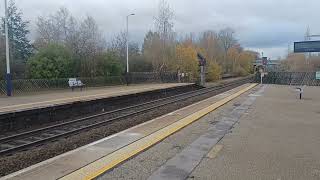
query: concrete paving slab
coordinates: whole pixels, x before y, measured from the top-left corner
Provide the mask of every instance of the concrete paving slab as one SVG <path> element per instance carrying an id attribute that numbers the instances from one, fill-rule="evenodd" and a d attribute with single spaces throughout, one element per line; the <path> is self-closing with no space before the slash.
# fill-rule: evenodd
<path id="1" fill-rule="evenodd" d="M 320 112 L 320 87 L 306 87 L 303 100 L 298 100 L 298 94 L 289 86 L 266 85 L 265 93 L 258 96 L 254 104 L 245 115 L 240 118 L 240 124 L 235 126 L 231 133 L 226 135 L 219 143 L 223 148 L 214 159 L 207 158 L 203 158 L 201 162 L 189 176 L 190 180 L 196 179 L 235 180 L 268 180 L 272 179 L 277 180 L 284 180 L 288 179 L 293 180 L 316 180 L 320 179 Z"/>
<path id="2" fill-rule="evenodd" d="M 201 136 L 207 132 L 209 127 L 211 127 L 221 120 L 220 116 L 228 113 L 237 107 L 247 98 L 248 92 L 241 96 L 228 103 L 204 117 L 167 138 L 158 144 L 154 146 L 140 154 L 100 176 L 97 180 L 114 179 L 122 180 L 131 179 L 147 179 L 157 170 L 172 158 L 181 152 Z M 251 90 L 255 92 L 255 89 Z"/>
<path id="3" fill-rule="evenodd" d="M 182 180 L 186 179 L 193 170 L 209 152 L 211 148 L 215 145 L 226 135 L 236 122 L 238 122 L 240 118 L 243 114 L 252 104 L 256 98 L 254 97 L 249 97 L 246 101 L 230 112 L 228 116 L 224 118 L 216 124 L 209 128 L 208 131 L 192 143 L 180 153 L 168 161 L 148 178 L 150 180 Z M 263 89 L 261 89 L 258 94 L 262 93 Z"/>

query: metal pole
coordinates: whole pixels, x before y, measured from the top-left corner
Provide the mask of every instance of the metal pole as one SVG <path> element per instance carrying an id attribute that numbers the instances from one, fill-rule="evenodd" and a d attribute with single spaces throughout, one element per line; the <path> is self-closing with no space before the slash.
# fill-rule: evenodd
<path id="1" fill-rule="evenodd" d="M 260 76 L 260 82 L 262 86 L 263 82 L 264 73 L 262 69 L 259 70 Z"/>
<path id="2" fill-rule="evenodd" d="M 127 75 L 129 72 L 129 35 L 128 24 L 129 16 L 131 15 L 128 15 L 126 19 L 126 25 L 127 29 L 126 27 L 127 31 L 127 34 L 126 32 L 127 37 L 126 44 L 126 53 L 127 59 L 126 57 L 127 69 Z"/>
<path id="3" fill-rule="evenodd" d="M 200 74 L 201 72 L 200 77 L 200 79 L 201 83 L 200 81 L 201 86 L 205 86 L 205 67 L 203 64 L 200 68 L 201 70 Z"/>
<path id="4" fill-rule="evenodd" d="M 6 64 L 7 70 L 6 79 L 7 95 L 8 96 L 12 96 L 12 83 L 11 79 L 10 62 L 10 58 L 9 43 L 8 26 L 8 15 L 7 0 L 4 0 L 5 4 L 5 28 L 6 44 Z"/>
<path id="5" fill-rule="evenodd" d="M 135 14 L 133 13 L 128 15 L 127 14 L 126 21 L 126 31 L 127 29 L 126 36 L 127 36 L 126 39 L 127 37 L 126 44 L 126 49 L 127 53 L 126 51 L 127 59 L 127 75 L 129 72 L 129 21 L 128 23 L 129 19 L 129 16 L 134 16 Z"/>

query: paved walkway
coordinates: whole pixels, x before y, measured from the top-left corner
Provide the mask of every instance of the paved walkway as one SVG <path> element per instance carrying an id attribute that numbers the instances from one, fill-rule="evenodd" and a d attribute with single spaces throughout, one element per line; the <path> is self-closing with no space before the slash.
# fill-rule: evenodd
<path id="1" fill-rule="evenodd" d="M 299 101 L 297 92 L 289 86 L 279 86 L 267 85 L 263 88 L 257 87 L 253 92 L 242 96 L 224 106 L 217 111 L 211 113 L 189 126 L 135 157 L 103 175 L 98 179 L 171 179 L 227 180 L 257 180 L 283 180 L 320 179 L 320 95 L 319 97 L 320 87 L 309 87 L 305 89 L 304 99 Z M 233 129 L 228 132 L 224 129 L 230 127 L 230 123 L 235 123 Z M 224 137 L 217 143 L 219 137 Z"/>
<path id="2" fill-rule="evenodd" d="M 216 146 L 212 149 L 214 156 L 213 158 L 204 158 L 201 162 L 189 177 L 192 179 L 221 179 L 236 180 L 240 179 L 247 180 L 253 179 L 296 180 L 306 179 L 311 180 L 320 180 L 320 100 L 320 87 L 306 87 L 303 101 L 298 99 L 297 93 L 287 86 L 275 86 L 267 85 L 263 95 L 257 98 L 256 102 L 250 111 L 240 119 L 240 124 Z"/>
<path id="3" fill-rule="evenodd" d="M 114 86 L 99 88 L 89 89 L 81 91 L 76 89 L 73 93 L 71 90 L 60 90 L 53 92 L 42 93 L 24 96 L 4 97 L 0 97 L 0 113 L 10 112 L 13 111 L 17 111 L 39 107 L 43 107 L 48 106 L 73 102 L 76 101 L 82 101 L 103 98 L 107 97 L 123 95 L 137 93 L 141 92 L 174 87 L 179 86 L 188 85 L 184 83 L 176 84 L 178 83 L 168 83 L 166 84 L 145 84 L 125 86 Z"/>
<path id="4" fill-rule="evenodd" d="M 195 152 L 200 150 L 202 152 L 208 150 L 207 146 L 211 144 L 206 142 L 203 146 L 198 144 L 190 145 L 195 142 L 202 136 L 208 132 L 208 128 L 214 127 L 219 121 L 224 122 L 218 119 L 223 114 L 231 112 L 235 107 L 234 105 L 242 102 L 247 96 L 249 92 L 242 95 L 219 108 L 181 130 L 172 135 L 161 142 L 133 158 L 122 164 L 98 178 L 98 180 L 113 179 L 117 179 L 121 180 L 132 179 L 142 180 L 147 179 L 163 167 L 170 167 L 165 171 L 161 171 L 167 174 L 171 174 L 176 177 L 183 177 L 192 171 L 192 166 L 197 165 L 201 159 L 202 155 L 196 157 L 188 156 L 179 156 L 179 154 L 193 146 L 195 151 L 187 151 L 190 152 Z M 184 163 L 178 166 L 167 166 L 168 162 L 176 157 L 183 157 Z M 225 96 L 228 94 L 224 93 L 217 96 Z M 219 136 L 209 135 L 214 139 Z M 161 177 L 161 179 L 170 179 L 168 177 Z"/>

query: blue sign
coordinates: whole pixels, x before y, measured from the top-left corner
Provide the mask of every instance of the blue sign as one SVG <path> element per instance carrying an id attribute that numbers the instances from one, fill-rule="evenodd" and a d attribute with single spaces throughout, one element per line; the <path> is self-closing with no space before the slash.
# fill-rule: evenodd
<path id="1" fill-rule="evenodd" d="M 295 42 L 294 45 L 294 52 L 297 53 L 314 52 L 320 52 L 320 41 L 304 41 L 300 42 Z"/>
<path id="2" fill-rule="evenodd" d="M 317 72 L 316 73 L 316 80 L 320 80 L 320 71 L 319 71 Z"/>
<path id="3" fill-rule="evenodd" d="M 266 66 L 267 64 L 268 66 L 268 58 L 267 57 L 263 57 L 262 60 L 262 64 Z"/>

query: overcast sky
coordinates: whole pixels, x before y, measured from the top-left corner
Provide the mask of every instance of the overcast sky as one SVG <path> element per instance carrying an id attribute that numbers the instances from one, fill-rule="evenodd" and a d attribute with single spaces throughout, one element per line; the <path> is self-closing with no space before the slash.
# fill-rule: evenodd
<path id="1" fill-rule="evenodd" d="M 179 34 L 209 30 L 218 30 L 225 27 L 232 27 L 236 32 L 237 38 L 245 48 L 259 51 L 272 58 L 277 58 L 287 53 L 288 45 L 296 41 L 303 40 L 307 26 L 310 26 L 311 33 L 320 33 L 320 25 L 319 21 L 320 15 L 320 0 L 219 0 L 168 0 L 171 7 L 175 12 L 174 22 L 175 26 L 174 30 Z M 16 0 L 17 5 L 23 12 L 26 19 L 31 21 L 31 29 L 34 29 L 34 25 L 35 21 L 38 16 L 45 16 L 54 12 L 61 7 L 67 7 L 73 15 L 81 18 L 86 15 L 90 15 L 94 17 L 100 26 L 106 37 L 110 37 L 125 28 L 125 18 L 127 14 L 135 12 L 136 16 L 130 18 L 130 30 L 132 38 L 136 41 L 142 42 L 144 35 L 148 30 L 153 29 L 153 17 L 156 16 L 159 0 Z M 3 15 L 3 4 L 1 4 L 1 12 Z"/>

